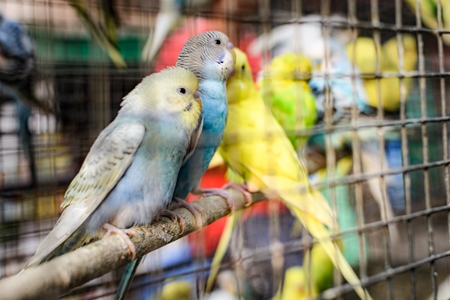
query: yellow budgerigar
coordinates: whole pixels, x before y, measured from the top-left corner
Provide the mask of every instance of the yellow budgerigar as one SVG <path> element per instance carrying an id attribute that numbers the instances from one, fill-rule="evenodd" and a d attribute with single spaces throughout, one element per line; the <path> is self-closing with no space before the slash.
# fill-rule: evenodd
<path id="1" fill-rule="evenodd" d="M 415 14 L 417 9 L 421 10 L 420 11 L 420 17 L 424 25 L 430 28 L 434 29 L 449 30 L 450 26 L 450 1 L 444 0 L 405 0 L 406 3 Z M 444 43 L 450 46 L 450 35 L 446 34 L 442 34 L 441 36 Z M 439 5 L 440 9 L 441 20 L 439 18 Z M 441 27 L 439 26 L 441 21 Z M 416 5 L 419 4 L 419 7 Z"/>
<path id="2" fill-rule="evenodd" d="M 382 108 L 387 111 L 393 113 L 398 112 L 400 106 L 401 96 L 400 79 L 397 77 L 383 77 L 379 81 L 374 76 L 377 70 L 377 56 L 379 61 L 379 71 L 389 73 L 398 74 L 400 70 L 398 55 L 398 42 L 396 36 L 387 41 L 381 46 L 378 55 L 373 38 L 360 37 L 356 39 L 355 44 L 349 43 L 346 50 L 351 60 L 355 60 L 357 66 L 362 73 L 366 75 L 363 79 L 364 86 L 368 97 L 368 104 L 373 107 L 378 107 L 378 101 L 381 100 Z M 415 38 L 410 35 L 404 35 L 402 40 L 403 48 L 403 71 L 413 71 L 417 62 L 417 48 Z M 406 95 L 412 86 L 412 78 L 405 78 L 403 82 L 406 89 Z"/>
<path id="3" fill-rule="evenodd" d="M 359 279 L 344 257 L 336 244 L 331 241 L 330 234 L 338 230 L 337 222 L 334 214 L 327 201 L 322 194 L 313 188 L 310 184 L 305 166 L 302 162 L 298 160 L 296 152 L 282 128 L 266 106 L 260 94 L 254 84 L 246 54 L 236 48 L 235 74 L 228 80 L 227 89 L 229 105 L 229 115 L 223 141 L 218 150 L 229 167 L 244 179 L 250 191 L 258 190 L 266 194 L 269 198 L 276 197 L 281 199 L 321 246 L 347 281 L 354 286 L 355 290 L 362 299 L 371 299 L 370 295 L 361 287 Z"/>

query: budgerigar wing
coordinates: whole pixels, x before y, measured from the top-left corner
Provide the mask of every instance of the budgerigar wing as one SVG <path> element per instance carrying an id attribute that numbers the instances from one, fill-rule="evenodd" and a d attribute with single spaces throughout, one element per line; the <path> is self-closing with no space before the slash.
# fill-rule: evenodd
<path id="1" fill-rule="evenodd" d="M 200 136 L 202 132 L 203 124 L 203 116 L 200 116 L 196 127 L 191 136 L 188 148 L 185 156 L 183 160 L 182 164 L 183 166 L 186 162 L 192 155 L 196 147 Z"/>
<path id="2" fill-rule="evenodd" d="M 27 266 L 32 265 L 39 262 L 60 245 L 71 235 L 75 232 L 100 204 L 111 190 L 115 186 L 132 162 L 134 155 L 143 139 L 145 128 L 140 124 L 121 124 L 117 125 L 112 122 L 99 136 L 93 145 L 82 166 L 79 172 L 70 185 L 65 195 L 65 199 L 62 205 L 65 209 L 63 213 L 53 229 L 40 245 L 35 254 L 28 263 Z"/>

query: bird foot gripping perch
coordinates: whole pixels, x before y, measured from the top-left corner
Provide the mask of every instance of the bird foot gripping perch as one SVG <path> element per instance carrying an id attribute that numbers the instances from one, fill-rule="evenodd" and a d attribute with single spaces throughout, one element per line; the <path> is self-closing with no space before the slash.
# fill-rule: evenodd
<path id="1" fill-rule="evenodd" d="M 191 204 L 184 200 L 176 197 L 174 197 L 172 201 L 176 203 L 175 204 L 172 209 L 175 209 L 181 207 L 185 208 L 185 209 L 189 210 L 194 217 L 196 221 L 196 224 L 199 229 L 203 227 L 203 223 L 202 219 L 201 212 Z M 184 225 L 179 224 L 183 228 L 182 230 L 184 231 Z M 179 216 L 174 213 L 172 214 L 175 214 L 179 219 Z M 184 224 L 184 220 L 183 223 Z"/>
<path id="2" fill-rule="evenodd" d="M 172 211 L 167 209 L 168 210 L 164 210 L 159 216 L 160 217 L 165 217 L 170 219 L 174 222 L 176 221 L 179 225 L 181 229 L 181 232 L 184 233 L 186 228 L 186 225 L 184 220 L 179 215 Z M 194 217 L 196 217 L 195 214 Z M 195 209 L 194 207 L 193 209 Z"/>
<path id="3" fill-rule="evenodd" d="M 252 196 L 252 195 L 249 190 L 247 185 L 245 184 L 240 184 L 232 182 L 228 182 L 230 183 L 225 184 L 221 189 L 233 188 L 239 191 L 243 194 L 246 201 L 245 207 L 247 207 L 251 205 L 253 201 Z"/>
<path id="4" fill-rule="evenodd" d="M 235 207 L 234 202 L 232 198 L 229 193 L 224 190 L 231 187 L 238 190 L 243 193 L 244 196 L 246 201 L 246 205 L 244 206 L 248 207 L 252 202 L 252 196 L 247 187 L 245 184 L 240 184 L 231 182 L 224 185 L 220 188 L 216 188 L 200 189 L 193 192 L 196 194 L 198 194 L 206 197 L 207 196 L 217 195 L 225 199 L 232 213 L 233 212 L 235 211 Z"/>
<path id="5" fill-rule="evenodd" d="M 104 223 L 103 228 L 107 231 L 104 236 L 105 237 L 109 236 L 113 234 L 117 234 L 124 239 L 132 255 L 132 260 L 134 260 L 136 256 L 136 250 L 134 244 L 128 235 L 136 237 L 138 235 L 137 234 L 134 230 L 130 229 L 120 229 L 108 223 Z"/>

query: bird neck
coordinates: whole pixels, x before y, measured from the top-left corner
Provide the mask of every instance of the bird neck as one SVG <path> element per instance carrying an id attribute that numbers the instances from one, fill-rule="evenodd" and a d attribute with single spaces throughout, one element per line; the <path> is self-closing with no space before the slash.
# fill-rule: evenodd
<path id="1" fill-rule="evenodd" d="M 200 97 L 202 101 L 203 106 L 202 110 L 203 112 L 204 124 L 203 130 L 207 130 L 210 128 L 220 127 L 220 128 L 225 126 L 228 110 L 225 81 L 209 80 L 202 80 L 199 84 Z"/>
<path id="2" fill-rule="evenodd" d="M 216 80 L 202 80 L 199 84 L 200 97 L 202 101 L 203 105 L 209 108 L 214 105 L 219 105 L 226 104 L 227 100 L 226 99 L 226 86 L 224 81 Z"/>

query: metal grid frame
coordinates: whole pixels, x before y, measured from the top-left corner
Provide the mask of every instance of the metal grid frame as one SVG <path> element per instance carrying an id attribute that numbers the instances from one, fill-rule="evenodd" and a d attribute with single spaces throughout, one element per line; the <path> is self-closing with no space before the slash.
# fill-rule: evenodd
<path id="1" fill-rule="evenodd" d="M 385 33 L 396 36 L 399 43 L 398 59 L 402 62 L 401 39 L 404 34 L 414 34 L 418 43 L 418 66 L 415 71 L 400 71 L 396 73 L 385 73 L 378 69 L 375 78 L 399 77 L 401 89 L 404 89 L 404 78 L 412 78 L 418 82 L 419 105 L 419 117 L 408 117 L 405 91 L 402 96 L 398 120 L 386 119 L 383 111 L 379 109 L 373 121 L 361 125 L 356 107 L 352 111 L 350 123 L 337 125 L 325 117 L 325 126 L 299 132 L 301 136 L 315 133 L 354 132 L 352 151 L 355 163 L 360 160 L 360 147 L 356 132 L 364 128 L 376 128 L 379 151 L 384 154 L 384 138 L 383 129 L 395 126 L 400 128 L 403 167 L 383 170 L 379 172 L 365 173 L 357 162 L 353 166 L 353 174 L 342 178 L 332 178 L 318 184 L 319 188 L 347 185 L 353 187 L 359 227 L 339 234 L 340 236 L 358 233 L 361 258 L 365 255 L 364 237 L 374 231 L 383 242 L 378 254 L 381 258 L 379 270 L 374 274 L 370 267 L 373 261 L 360 261 L 359 274 L 364 285 L 370 288 L 382 284 L 376 295 L 382 295 L 389 299 L 403 299 L 396 291 L 399 285 L 395 283 L 398 275 L 408 273 L 412 299 L 417 299 L 423 287 L 420 283 L 424 278 L 422 273 L 428 273 L 432 292 L 437 292 L 439 283 L 446 276 L 450 274 L 449 265 L 450 247 L 447 240 L 441 242 L 446 245 L 436 246 L 436 236 L 445 239 L 450 238 L 450 193 L 448 141 L 448 110 L 446 99 L 448 85 L 445 81 L 450 75 L 445 64 L 446 47 L 441 36 L 450 32 L 443 28 L 443 17 L 440 11 L 442 0 L 437 0 L 438 14 L 438 29 L 431 29 L 423 26 L 421 20 L 420 1 L 416 0 L 416 7 L 414 13 L 415 23 L 404 24 L 406 3 L 396 0 L 394 4 L 379 0 L 363 1 L 349 0 L 341 6 L 329 0 L 321 0 L 314 4 L 307 1 L 287 1 L 276 3 L 266 0 L 258 0 L 257 4 L 258 10 L 253 14 L 242 15 L 229 13 L 230 3 L 223 13 L 207 10 L 197 14 L 201 16 L 212 16 L 251 27 L 259 33 L 269 32 L 274 25 L 289 23 L 292 17 L 298 18 L 308 13 L 314 12 L 326 17 L 338 9 L 340 13 L 345 13 L 347 21 L 342 23 L 323 21 L 325 32 L 337 28 L 370 32 L 377 48 L 381 45 L 382 37 Z M 97 134 L 112 118 L 124 91 L 132 88 L 132 84 L 125 84 L 121 93 L 111 81 L 113 76 L 132 77 L 132 82 L 136 82 L 148 71 L 148 67 L 138 64 L 118 76 L 107 61 L 85 67 L 76 62 L 72 65 L 63 65 L 60 70 L 53 64 L 50 50 L 49 57 L 40 57 L 40 64 L 45 69 L 43 79 L 48 80 L 60 79 L 61 74 L 68 74 L 68 84 L 73 84 L 74 74 L 93 78 L 84 82 L 100 80 L 101 84 L 88 96 L 91 102 L 94 98 L 92 94 L 103 96 L 97 103 L 89 103 L 90 120 L 96 120 L 95 124 L 87 124 L 87 134 L 72 144 L 70 149 L 80 163 Z M 14 258 L 19 266 L 31 253 L 19 248 L 19 242 L 6 241 L 16 235 L 24 239 L 36 234 L 42 239 L 57 219 L 50 213 L 36 224 L 29 223 L 36 215 L 26 215 L 28 202 L 33 197 L 46 198 L 54 213 L 66 185 L 75 170 L 62 182 L 54 182 L 29 192 L 26 196 L 14 188 L 4 190 L 1 204 L 2 210 L 1 225 L 5 225 L 8 201 L 17 197 L 20 203 L 16 216 L 21 219 L 20 228 L 6 233 L 2 232 L 0 245 L 2 254 L 0 277 L 14 273 L 3 268 Z M 366 223 L 363 218 L 367 212 L 366 182 L 372 178 L 382 178 L 380 189 L 387 190 L 384 179 L 393 174 L 402 174 L 405 186 L 405 212 L 398 215 L 389 222 L 379 220 Z M 123 22 L 124 32 L 138 28 L 140 33 L 146 33 L 157 10 L 157 3 L 144 4 L 139 1 L 118 1 L 117 6 L 121 9 L 126 9 L 140 16 L 137 22 Z M 29 27 L 40 27 L 48 33 L 49 42 L 46 47 L 52 48 L 53 28 L 62 24 L 54 21 L 57 16 L 51 9 L 55 6 L 66 6 L 65 1 L 22 0 L 17 5 L 44 6 L 46 13 L 45 22 L 38 25 L 27 19 Z M 400 224 L 406 233 L 407 251 L 400 261 L 392 256 L 399 255 L 389 239 L 389 224 Z M 421 163 L 410 164 L 411 148 L 411 129 L 415 125 L 422 141 Z M 423 177 L 423 203 L 415 203 L 420 196 L 414 195 L 413 172 L 421 172 Z M 437 62 L 427 63 L 427 43 L 436 38 L 437 48 Z M 327 145 L 327 167 L 332 175 L 336 159 L 329 139 Z M 285 253 L 305 248 L 307 244 L 302 240 L 284 244 Z M 442 153 L 440 159 L 430 160 L 430 143 L 435 143 Z M 394 8 L 392 24 L 383 20 L 387 18 L 379 11 L 384 7 Z M 251 258 L 255 253 L 224 263 L 224 267 L 242 263 Z M 160 278 L 146 277 L 145 284 L 161 284 L 165 274 L 158 271 Z M 347 297 L 352 289 L 349 285 L 334 287 L 337 293 Z M 420 222 L 426 225 L 424 235 L 418 236 L 415 223 Z M 232 25 L 228 25 L 230 38 L 243 34 Z M 427 109 L 432 104 L 439 106 L 436 115 L 430 117 Z M 277 4 L 291 11 L 286 14 L 276 14 Z M 415 248 L 426 240 L 426 256 Z M 201 273 L 207 270 L 204 264 L 188 273 Z M 443 187 L 431 179 L 443 174 Z M 427 94 L 430 89 L 438 99 L 431 103 Z M 267 260 L 270 256 L 270 250 L 261 249 Z M 110 287 L 114 288 L 117 278 L 113 276 Z M 80 289 L 76 293 L 95 288 L 95 286 Z M 332 206 L 336 207 L 336 198 L 332 195 Z M 1 146 L 0 155 L 4 155 L 6 148 Z M 27 248 L 35 250 L 36 242 Z M 84 34 L 79 24 L 78 34 Z M 268 64 L 267 55 L 263 59 L 263 63 Z M 429 267 L 429 272 L 420 269 Z M 435 170 L 438 175 L 430 175 Z M 442 199 L 433 199 L 440 195 Z M 440 139 L 438 144 L 433 139 Z M 118 99 L 111 100 L 112 95 Z M 436 186 L 439 193 L 434 192 Z M 34 18 L 39 18 L 36 12 Z M 446 220 L 446 226 L 441 225 Z"/>

